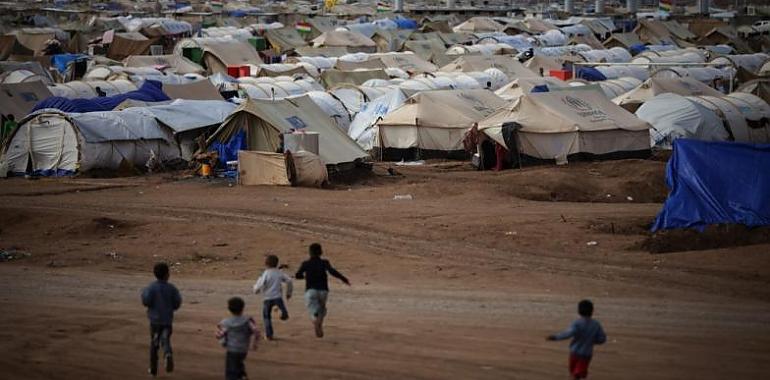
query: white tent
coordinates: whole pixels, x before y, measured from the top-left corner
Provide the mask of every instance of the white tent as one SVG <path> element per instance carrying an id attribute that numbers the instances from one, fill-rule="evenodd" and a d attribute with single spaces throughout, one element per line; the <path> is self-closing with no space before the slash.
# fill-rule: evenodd
<path id="1" fill-rule="evenodd" d="M 311 91 L 306 93 L 314 103 L 320 107 L 324 111 L 340 130 L 347 133 L 351 122 L 352 117 L 342 102 L 331 94 L 323 91 Z"/>
<path id="2" fill-rule="evenodd" d="M 142 168 L 153 154 L 160 162 L 180 157 L 180 149 L 173 141 L 171 134 L 160 127 L 154 117 L 119 111 L 65 114 L 55 110 L 40 110 L 22 120 L 3 152 L 2 173 L 24 174 L 30 167 L 34 173 L 41 175 L 70 175 L 95 169 L 118 169 L 123 161 Z"/>
<path id="3" fill-rule="evenodd" d="M 609 49 L 581 51 L 576 54 L 583 58 L 587 62 L 597 63 L 598 62 L 621 63 L 630 62 L 632 58 L 631 54 L 625 49 L 621 47 L 614 47 Z"/>
<path id="4" fill-rule="evenodd" d="M 707 141 L 727 141 L 730 136 L 720 117 L 711 109 L 680 95 L 672 93 L 664 93 L 646 101 L 635 113 L 639 118 L 648 122 L 651 126 L 650 137 L 652 146 L 670 149 L 674 140 L 678 138 L 690 138 Z"/>
<path id="5" fill-rule="evenodd" d="M 96 88 L 98 87 L 105 92 L 107 96 L 111 96 L 137 90 L 137 87 L 130 81 L 122 79 L 108 81 L 95 80 L 87 81 L 74 81 L 56 84 L 48 87 L 53 95 L 71 99 L 80 98 L 92 98 L 97 97 Z"/>
<path id="6" fill-rule="evenodd" d="M 636 78 L 632 77 L 624 77 L 616 79 L 611 79 L 603 81 L 595 82 L 597 84 L 601 87 L 602 90 L 608 98 L 612 99 L 624 94 L 632 90 L 636 87 L 642 84 L 642 81 Z"/>
<path id="7" fill-rule="evenodd" d="M 566 162 L 568 156 L 580 153 L 599 155 L 621 152 L 636 152 L 649 150 L 649 124 L 611 102 L 596 86 L 585 86 L 577 88 L 558 89 L 548 92 L 527 94 L 497 111 L 479 123 L 479 129 L 495 141 L 512 151 L 536 158 Z M 507 139 L 506 135 L 515 136 L 514 140 Z M 506 133 L 506 128 L 510 128 L 510 134 Z"/>
<path id="8" fill-rule="evenodd" d="M 397 88 L 391 88 L 384 94 L 372 100 L 361 105 L 360 111 L 356 115 L 350 125 L 348 132 L 349 136 L 353 139 L 363 148 L 368 151 L 373 150 L 376 137 L 376 131 L 375 124 L 383 117 L 403 104 L 407 98 L 401 90 Z"/>
<path id="9" fill-rule="evenodd" d="M 687 77 L 679 77 L 663 79 L 654 77 L 647 80 L 632 90 L 614 98 L 613 102 L 633 112 L 642 104 L 648 100 L 658 95 L 665 93 L 673 93 L 684 96 L 702 95 L 715 96 L 721 96 L 721 93 L 706 85 L 694 79 Z"/>

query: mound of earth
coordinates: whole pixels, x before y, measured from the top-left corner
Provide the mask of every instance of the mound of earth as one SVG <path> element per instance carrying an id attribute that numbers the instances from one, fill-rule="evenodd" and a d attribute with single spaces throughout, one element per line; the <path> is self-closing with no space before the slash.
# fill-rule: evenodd
<path id="1" fill-rule="evenodd" d="M 770 227 L 750 228 L 740 225 L 719 225 L 707 227 L 703 232 L 692 230 L 678 230 L 660 231 L 652 234 L 641 242 L 638 248 L 654 253 L 665 253 L 687 251 L 705 250 L 770 243 Z"/>
<path id="2" fill-rule="evenodd" d="M 558 167 L 548 166 L 524 169 L 505 176 L 507 185 L 500 190 L 503 194 L 529 200 L 547 201 L 622 203 L 632 202 L 643 203 L 659 203 L 664 201 L 667 195 L 667 189 L 665 185 L 665 163 L 660 161 L 642 160 L 621 160 L 586 163 L 577 163 Z"/>

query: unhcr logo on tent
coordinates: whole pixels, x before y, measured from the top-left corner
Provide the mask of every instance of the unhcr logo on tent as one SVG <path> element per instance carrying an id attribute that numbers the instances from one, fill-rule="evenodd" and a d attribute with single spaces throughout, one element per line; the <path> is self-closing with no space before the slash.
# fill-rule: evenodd
<path id="1" fill-rule="evenodd" d="M 563 103 L 577 111 L 577 114 L 582 117 L 587 119 L 591 122 L 599 122 L 604 121 L 609 119 L 608 115 L 604 112 L 602 110 L 596 109 L 588 102 L 582 99 L 574 97 L 567 95 L 561 99 Z"/>
<path id="2" fill-rule="evenodd" d="M 590 111 L 594 108 L 587 102 L 581 99 L 577 98 L 567 95 L 562 100 L 565 104 L 578 111 Z"/>

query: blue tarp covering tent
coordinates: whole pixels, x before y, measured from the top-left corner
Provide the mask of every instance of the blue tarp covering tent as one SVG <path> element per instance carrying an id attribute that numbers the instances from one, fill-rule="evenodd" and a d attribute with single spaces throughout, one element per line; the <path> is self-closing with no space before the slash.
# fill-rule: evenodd
<path id="1" fill-rule="evenodd" d="M 629 52 L 634 56 L 643 52 L 644 51 L 648 50 L 647 46 L 645 44 L 641 43 L 636 43 L 638 44 L 634 44 L 629 47 Z"/>
<path id="2" fill-rule="evenodd" d="M 246 134 L 245 130 L 240 130 L 227 142 L 214 141 L 211 146 L 210 150 L 215 150 L 218 154 L 219 163 L 218 167 L 223 168 L 227 168 L 227 161 L 238 161 L 238 150 L 247 150 L 248 146 L 246 140 Z"/>
<path id="3" fill-rule="evenodd" d="M 67 72 L 66 71 L 69 63 L 75 61 L 88 58 L 88 56 L 84 54 L 59 54 L 57 55 L 53 55 L 51 59 L 51 64 L 61 73 Z"/>
<path id="4" fill-rule="evenodd" d="M 579 66 L 575 66 L 575 79 L 582 79 L 588 81 L 602 81 L 607 80 L 607 77 L 594 67 Z M 566 71 L 572 71 L 574 66 L 566 62 L 564 65 Z"/>
<path id="5" fill-rule="evenodd" d="M 401 16 L 397 16 L 394 20 L 397 25 L 399 29 L 417 29 L 419 26 L 418 22 L 412 19 L 406 18 Z"/>
<path id="6" fill-rule="evenodd" d="M 129 99 L 150 102 L 157 102 L 171 100 L 163 91 L 161 82 L 150 80 L 146 80 L 139 89 L 126 93 L 108 97 L 100 97 L 88 99 L 70 99 L 62 97 L 50 97 L 36 104 L 30 113 L 40 109 L 44 109 L 48 108 L 57 109 L 69 113 L 74 112 L 81 113 L 85 112 L 106 111 L 112 110 L 122 102 Z"/>
<path id="7" fill-rule="evenodd" d="M 710 142 L 687 139 L 676 139 L 673 144 L 673 154 L 667 165 L 666 182 L 671 191 L 655 221 L 651 231 L 680 228 L 694 228 L 701 229 L 709 225 L 720 224 L 739 224 L 751 227 L 770 225 L 770 173 L 767 169 L 770 165 L 770 144 L 747 144 L 731 142 Z"/>

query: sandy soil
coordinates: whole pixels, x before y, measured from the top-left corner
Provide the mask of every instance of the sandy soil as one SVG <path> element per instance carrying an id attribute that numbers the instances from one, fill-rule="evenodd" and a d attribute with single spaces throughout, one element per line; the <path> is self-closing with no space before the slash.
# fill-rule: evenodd
<path id="1" fill-rule="evenodd" d="M 213 337 L 214 324 L 226 315 L 225 299 L 238 294 L 246 299 L 248 314 L 260 316 L 262 299 L 248 293 L 267 253 L 277 253 L 293 272 L 305 256 L 308 243 L 323 242 L 327 257 L 354 282 L 351 288 L 333 282 L 326 338 L 315 339 L 300 296 L 303 283 L 289 305 L 291 320 L 277 323 L 278 340 L 264 343 L 246 360 L 251 379 L 348 379 L 403 378 L 545 379 L 566 378 L 567 344 L 546 342 L 544 336 L 565 327 L 575 316 L 575 302 L 588 296 L 596 303 L 596 317 L 604 324 L 610 342 L 598 348 L 591 369 L 593 379 L 751 379 L 764 377 L 770 368 L 770 243 L 659 254 L 642 251 L 650 237 L 646 230 L 665 197 L 662 162 L 632 160 L 536 168 L 498 173 L 469 171 L 465 164 L 451 163 L 396 169 L 403 175 L 388 177 L 378 165 L 372 178 L 327 190 L 291 188 L 228 186 L 227 182 L 186 179 L 165 175 L 112 179 L 5 180 L 0 183 L 0 248 L 29 253 L 28 257 L 0 264 L 0 366 L 3 379 L 145 379 L 149 328 L 137 295 L 151 279 L 150 269 L 157 260 L 172 263 L 172 279 L 186 299 L 176 319 L 173 338 L 178 370 L 171 376 L 184 379 L 223 378 L 224 354 Z M 413 200 L 393 200 L 395 194 L 412 194 Z"/>

